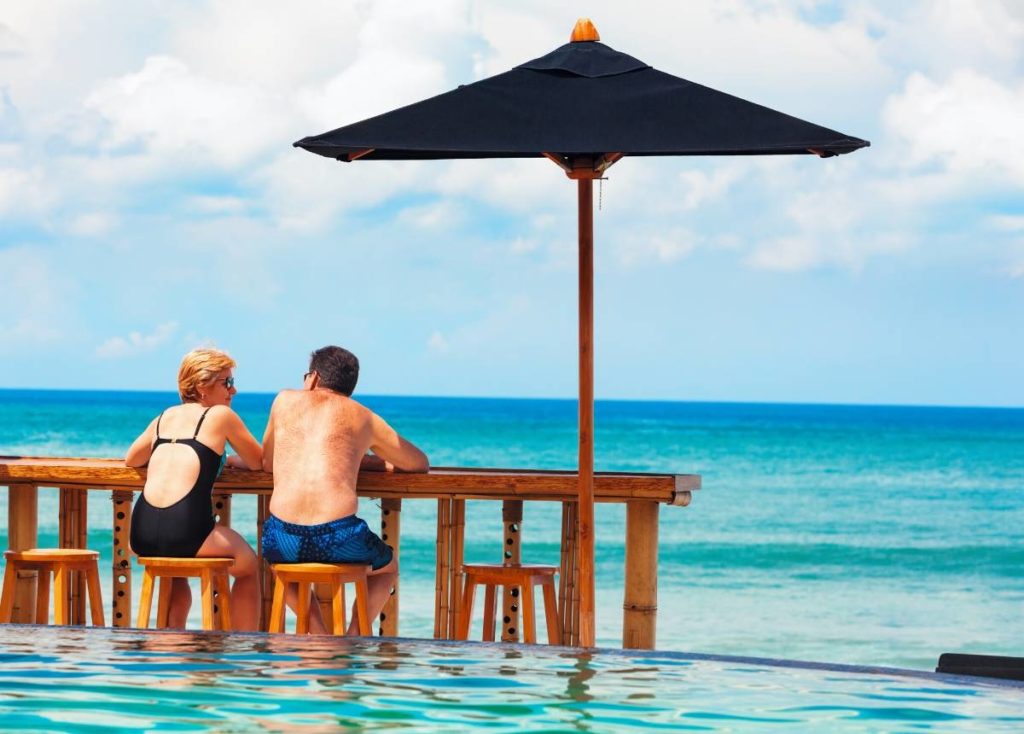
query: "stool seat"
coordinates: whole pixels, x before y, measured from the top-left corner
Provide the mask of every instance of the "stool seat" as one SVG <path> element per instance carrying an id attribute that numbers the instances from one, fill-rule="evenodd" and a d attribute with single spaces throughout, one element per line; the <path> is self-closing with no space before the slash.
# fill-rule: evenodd
<path id="1" fill-rule="evenodd" d="M 99 584 L 97 561 L 99 557 L 99 552 L 85 549 L 29 549 L 20 551 L 4 551 L 6 564 L 2 593 L 0 597 L 0 623 L 12 622 L 15 590 L 19 571 L 36 571 L 41 573 L 38 577 L 35 619 L 37 624 L 47 624 L 49 617 L 50 576 L 54 576 L 54 624 L 63 625 L 70 623 L 70 611 L 68 603 L 69 572 L 85 572 L 92 621 L 94 626 L 101 626 L 105 624 Z"/>
<path id="2" fill-rule="evenodd" d="M 501 586 L 506 589 L 516 588 L 520 590 L 524 632 L 524 641 L 529 644 L 536 644 L 536 629 L 533 586 L 540 585 L 543 593 L 548 640 L 548 644 L 559 644 L 561 637 L 554 582 L 559 569 L 555 566 L 532 564 L 464 564 L 461 569 L 466 577 L 456 638 L 462 640 L 468 639 L 476 587 L 482 584 L 485 588 L 483 641 L 493 641 L 496 587 Z"/>
<path id="3" fill-rule="evenodd" d="M 371 635 L 371 625 L 368 614 L 367 603 L 368 592 L 367 575 L 371 566 L 363 564 L 339 564 L 312 562 L 308 563 L 280 563 L 271 565 L 275 578 L 273 598 L 268 631 L 272 633 L 284 632 L 286 584 L 296 583 L 298 587 L 296 618 L 296 634 L 307 634 L 309 627 L 309 602 L 312 583 L 322 583 L 330 585 L 332 601 L 332 630 L 335 635 L 345 634 L 345 605 L 344 584 L 348 582 L 356 583 L 356 613 L 360 636 Z"/>
<path id="4" fill-rule="evenodd" d="M 169 580 L 176 578 L 199 578 L 201 587 L 203 630 L 231 630 L 229 570 L 234 563 L 234 558 L 216 557 L 203 557 L 195 558 L 139 556 L 136 561 L 144 567 L 144 572 L 137 627 L 143 629 L 148 628 L 152 603 L 153 587 L 156 579 L 160 580 L 158 597 L 157 628 L 167 627 L 170 605 Z M 215 613 L 213 598 L 215 590 L 219 598 L 219 621 Z"/>
<path id="5" fill-rule="evenodd" d="M 96 551 L 84 549 L 29 549 L 21 551 L 15 551 L 9 550 L 4 552 L 4 556 L 7 561 L 13 560 L 28 563 L 32 562 L 41 563 L 64 563 L 68 564 L 97 562 L 100 554 Z"/>

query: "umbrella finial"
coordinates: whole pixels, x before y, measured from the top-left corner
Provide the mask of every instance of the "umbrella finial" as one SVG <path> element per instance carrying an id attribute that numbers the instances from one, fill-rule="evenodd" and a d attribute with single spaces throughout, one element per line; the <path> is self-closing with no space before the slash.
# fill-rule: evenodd
<path id="1" fill-rule="evenodd" d="M 599 41 L 600 37 L 596 28 L 589 18 L 580 18 L 577 21 L 571 35 L 570 42 L 586 42 Z"/>

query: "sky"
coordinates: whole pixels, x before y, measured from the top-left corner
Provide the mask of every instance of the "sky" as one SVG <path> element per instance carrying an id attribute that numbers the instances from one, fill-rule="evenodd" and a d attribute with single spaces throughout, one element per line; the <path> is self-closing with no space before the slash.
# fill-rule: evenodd
<path id="1" fill-rule="evenodd" d="M 400 0 L 121 2 L 0 0 L 0 387 L 173 390 L 179 358 L 196 345 L 215 345 L 234 355 L 239 389 L 266 392 L 300 384 L 310 350 L 331 342 L 349 347 L 363 363 L 359 391 L 367 394 L 568 397 L 576 395 L 576 187 L 547 160 L 340 164 L 292 147 L 293 142 L 504 71 L 565 43 L 577 17 L 591 16 L 605 43 L 665 71 L 872 142 L 869 148 L 841 157 L 625 158 L 609 170 L 595 215 L 595 393 L 602 399 L 1024 406 L 1024 1 L 999 0 L 611 2 Z"/>

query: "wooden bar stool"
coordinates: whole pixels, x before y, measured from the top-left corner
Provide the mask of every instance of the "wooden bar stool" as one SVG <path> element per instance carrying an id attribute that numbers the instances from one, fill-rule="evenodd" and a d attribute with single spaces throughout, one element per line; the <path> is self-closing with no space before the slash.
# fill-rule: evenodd
<path id="1" fill-rule="evenodd" d="M 207 630 L 231 630 L 229 569 L 235 561 L 231 558 L 208 557 L 198 558 L 158 557 L 140 557 L 136 559 L 144 568 L 144 572 L 137 627 L 143 629 L 148 628 L 152 603 L 154 580 L 160 578 L 156 628 L 167 627 L 170 604 L 170 581 L 175 578 L 199 578 L 201 586 L 202 616 L 202 629 Z M 215 617 L 213 596 L 216 589 L 219 599 L 219 626 Z"/>
<path id="2" fill-rule="evenodd" d="M 329 583 L 332 597 L 332 630 L 335 635 L 345 634 L 345 602 L 344 583 L 354 582 L 356 589 L 356 609 L 360 636 L 372 635 L 367 606 L 368 589 L 366 576 L 371 566 L 358 564 L 308 563 L 278 563 L 271 566 L 275 576 L 275 582 L 268 631 L 272 633 L 284 632 L 286 584 L 298 583 L 296 634 L 307 634 L 309 630 L 309 606 L 311 585 L 315 583 Z"/>
<path id="3" fill-rule="evenodd" d="M 466 640 L 469 634 L 476 586 L 482 583 L 485 587 L 483 641 L 494 641 L 494 626 L 496 587 L 501 586 L 507 590 L 514 587 L 519 588 L 525 643 L 536 644 L 536 631 L 533 586 L 542 585 L 548 640 L 548 644 L 559 644 L 561 640 L 560 626 L 556 606 L 555 579 L 558 569 L 554 566 L 523 564 L 467 564 L 462 567 L 465 579 L 459 628 L 455 639 Z"/>
<path id="4" fill-rule="evenodd" d="M 71 572 L 84 572 L 86 576 L 91 618 L 94 626 L 103 626 L 105 622 L 99 584 L 97 560 L 99 555 L 96 551 L 80 549 L 32 549 L 21 551 L 6 551 L 4 555 L 6 562 L 2 594 L 0 598 L 0 623 L 10 623 L 12 618 L 18 572 L 33 570 L 40 572 L 38 576 L 35 620 L 37 624 L 47 624 L 49 617 L 50 573 L 54 575 L 54 620 L 57 625 L 70 624 L 70 611 L 68 603 L 68 592 Z"/>

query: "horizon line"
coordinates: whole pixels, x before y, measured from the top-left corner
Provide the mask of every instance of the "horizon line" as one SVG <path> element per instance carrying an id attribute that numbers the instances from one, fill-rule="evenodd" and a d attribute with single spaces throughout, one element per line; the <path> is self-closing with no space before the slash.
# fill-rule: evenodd
<path id="1" fill-rule="evenodd" d="M 674 398 L 633 398 L 601 397 L 595 398 L 594 403 L 669 403 L 699 405 L 737 405 L 882 408 L 954 409 L 973 410 L 1005 410 L 1009 411 L 1024 410 L 1023 405 L 991 405 L 924 403 L 837 402 L 821 401 L 750 400 L 710 399 L 691 400 Z M 578 402 L 578 397 L 458 395 L 418 395 L 394 393 L 357 393 L 356 398 L 390 398 L 456 400 L 541 401 L 554 402 Z M 175 390 L 142 389 L 24 387 L 0 387 L 0 393 L 11 392 L 59 392 L 176 395 Z M 279 391 L 268 391 L 248 390 L 240 394 L 246 396 L 275 396 Z"/>

